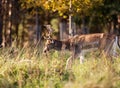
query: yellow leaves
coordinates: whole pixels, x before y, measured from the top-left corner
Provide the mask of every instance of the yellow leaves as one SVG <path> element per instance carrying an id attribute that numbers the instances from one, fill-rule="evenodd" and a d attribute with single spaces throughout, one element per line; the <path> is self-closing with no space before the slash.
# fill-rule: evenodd
<path id="1" fill-rule="evenodd" d="M 62 17 L 65 19 L 68 17 L 65 15 Z"/>
<path id="2" fill-rule="evenodd" d="M 45 8 L 46 9 L 50 9 L 49 2 L 50 1 L 46 1 L 43 5 Z"/>
<path id="3" fill-rule="evenodd" d="M 43 1 L 37 0 L 36 0 L 35 5 L 35 6 L 39 6 L 37 7 L 41 6 L 42 2 Z"/>
<path id="4" fill-rule="evenodd" d="M 84 3 L 86 4 L 90 4 L 90 0 L 85 0 Z"/>
<path id="5" fill-rule="evenodd" d="M 77 12 L 80 12 L 82 10 L 79 8 L 77 8 Z"/>
<path id="6" fill-rule="evenodd" d="M 27 0 L 27 3 L 31 3 L 33 1 L 31 0 Z"/>
<path id="7" fill-rule="evenodd" d="M 67 15 L 63 14 L 66 12 L 60 11 L 58 12 L 59 16 L 63 17 L 65 20 L 67 17 Z"/>
<path id="8" fill-rule="evenodd" d="M 59 15 L 62 16 L 63 16 L 63 14 L 60 10 L 59 12 Z"/>
<path id="9" fill-rule="evenodd" d="M 35 7 L 38 6 L 36 7 L 41 7 L 45 10 L 49 10 L 53 12 L 58 12 L 59 15 L 64 17 L 65 18 L 67 17 L 63 15 L 67 13 L 68 13 L 67 16 L 69 13 L 73 14 L 77 14 L 75 12 L 79 13 L 84 12 L 89 12 L 89 8 L 90 9 L 94 7 L 98 6 L 103 3 L 101 2 L 104 0 L 71 0 L 71 3 L 70 0 L 23 0 L 24 3 L 25 1 L 25 8 Z M 70 8 L 70 2 L 71 4 L 71 11 L 69 10 Z"/>

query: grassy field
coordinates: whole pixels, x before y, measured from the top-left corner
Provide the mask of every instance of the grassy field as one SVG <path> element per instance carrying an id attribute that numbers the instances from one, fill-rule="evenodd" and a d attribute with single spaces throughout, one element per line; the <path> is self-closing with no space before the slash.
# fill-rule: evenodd
<path id="1" fill-rule="evenodd" d="M 49 53 L 49 58 L 43 55 L 42 54 L 41 50 L 33 47 L 34 48 L 22 48 L 24 49 L 10 48 L 0 49 L 0 88 L 120 88 L 120 58 L 115 58 L 113 62 L 103 57 L 99 58 L 91 55 L 87 56 L 86 61 L 82 64 L 80 64 L 78 59 L 76 59 L 71 69 L 69 70 L 65 70 L 66 61 L 70 54 L 68 53 L 70 52 L 57 52 L 57 51 Z"/>

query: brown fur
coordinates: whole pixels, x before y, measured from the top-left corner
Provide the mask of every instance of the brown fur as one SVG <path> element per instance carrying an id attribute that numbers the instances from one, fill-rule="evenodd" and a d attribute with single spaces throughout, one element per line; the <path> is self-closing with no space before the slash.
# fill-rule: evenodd
<path id="1" fill-rule="evenodd" d="M 80 57 L 79 56 L 81 52 L 85 47 L 87 45 L 89 46 L 90 44 L 92 48 L 97 47 L 101 52 L 104 51 L 105 55 L 108 56 L 109 56 L 109 53 L 112 46 L 114 42 L 116 35 L 110 34 L 100 33 L 96 33 L 94 34 L 90 34 L 80 35 L 76 35 L 72 37 L 67 40 L 63 41 L 60 41 L 52 39 L 48 39 L 45 45 L 44 52 L 49 51 L 51 49 L 59 50 L 66 49 L 67 49 L 73 52 L 73 54 L 69 57 L 67 61 L 66 67 L 67 69 L 69 65 L 70 67 L 72 62 L 73 62 L 74 58 Z M 93 43 L 98 44 L 94 46 L 93 47 Z"/>

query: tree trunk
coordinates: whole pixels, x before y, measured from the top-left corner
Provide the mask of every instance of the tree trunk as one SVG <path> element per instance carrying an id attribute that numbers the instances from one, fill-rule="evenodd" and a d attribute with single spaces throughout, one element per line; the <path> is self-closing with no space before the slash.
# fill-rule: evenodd
<path id="1" fill-rule="evenodd" d="M 117 27 L 118 22 L 117 15 L 115 14 L 111 16 L 112 18 L 111 24 L 111 28 L 110 33 L 113 34 L 118 34 L 118 31 L 116 25 Z"/>
<path id="2" fill-rule="evenodd" d="M 25 36 L 25 21 L 26 19 L 24 14 L 22 17 L 22 26 L 23 30 L 22 28 L 22 34 L 20 40 L 20 46 L 23 47 L 24 46 Z"/>
<path id="3" fill-rule="evenodd" d="M 68 37 L 67 34 L 68 34 L 67 31 L 67 25 L 66 27 L 67 23 L 65 19 L 60 19 L 60 26 L 59 24 L 60 30 L 59 29 L 60 33 L 60 40 L 68 39 L 66 38 Z"/>
<path id="4" fill-rule="evenodd" d="M 36 23 L 36 36 L 37 40 L 36 38 L 37 42 L 39 42 L 39 36 L 40 38 L 39 29 L 39 22 L 38 18 L 39 20 L 38 14 L 38 10 L 36 8 L 36 19 L 35 17 Z"/>
<path id="5" fill-rule="evenodd" d="M 69 17 L 69 37 L 73 36 L 74 35 L 72 27 L 72 9 L 71 11 L 72 7 L 72 1 L 70 0 L 70 4 L 69 11 L 70 12 Z"/>
<path id="6" fill-rule="evenodd" d="M 12 5 L 13 7 L 12 7 L 12 12 L 14 12 L 14 13 L 12 13 L 12 21 L 15 27 L 15 38 L 14 39 L 16 41 L 16 46 L 18 46 L 20 43 L 19 35 L 18 32 L 19 32 L 19 23 L 21 22 L 21 14 L 20 13 L 22 13 L 22 16 L 23 16 L 23 12 L 20 12 L 20 6 L 19 6 L 20 4 L 18 0 L 13 0 L 13 2 Z M 19 14 L 18 14 L 19 13 Z"/>
<path id="7" fill-rule="evenodd" d="M 82 19 L 82 26 L 81 30 L 82 28 L 82 33 L 84 34 L 88 34 L 88 28 L 86 26 L 85 16 L 83 14 Z"/>
<path id="8" fill-rule="evenodd" d="M 19 27 L 18 29 L 19 25 L 18 23 L 16 24 L 15 25 L 15 31 L 16 37 L 16 41 L 17 47 L 19 44 L 19 40 L 18 35 Z"/>
<path id="9" fill-rule="evenodd" d="M 4 40 L 5 46 L 11 46 L 12 41 L 11 37 L 12 23 L 12 16 L 11 18 L 12 14 L 12 0 L 4 0 L 4 10 L 5 8 L 4 15 Z"/>
<path id="10" fill-rule="evenodd" d="M 2 47 L 2 36 L 3 24 L 3 9 L 2 4 L 2 0 L 0 0 L 0 47 Z"/>
<path id="11" fill-rule="evenodd" d="M 8 35 L 8 43 L 10 47 L 12 44 L 12 0 L 10 0 L 9 3 L 9 8 L 8 12 L 9 10 L 8 14 L 9 18 L 8 25 L 8 31 L 7 29 Z"/>
<path id="12" fill-rule="evenodd" d="M 69 18 L 69 35 L 72 36 L 73 36 L 72 23 L 72 17 L 70 13 Z"/>
<path id="13" fill-rule="evenodd" d="M 3 47 L 5 47 L 7 43 L 6 42 L 6 34 L 7 24 L 7 20 L 6 22 L 7 18 L 7 11 L 8 7 L 7 9 L 8 4 L 7 6 L 7 0 L 2 0 L 3 2 L 3 6 L 4 10 L 3 15 L 3 42 L 2 43 Z"/>
<path id="14" fill-rule="evenodd" d="M 36 36 L 37 40 L 36 38 L 36 44 L 39 44 L 41 40 L 41 26 L 39 24 L 39 20 L 38 9 L 36 9 Z"/>

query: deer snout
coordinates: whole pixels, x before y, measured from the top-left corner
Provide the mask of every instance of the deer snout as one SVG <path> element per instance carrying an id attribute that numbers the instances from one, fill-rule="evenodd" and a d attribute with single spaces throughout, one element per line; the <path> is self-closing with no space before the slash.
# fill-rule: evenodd
<path id="1" fill-rule="evenodd" d="M 47 51 L 49 51 L 47 47 L 46 46 L 43 50 L 43 53 L 47 53 Z"/>

